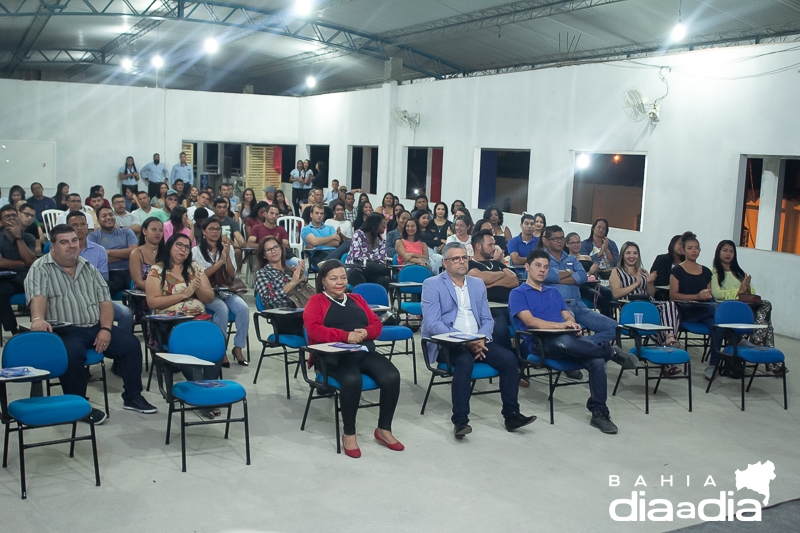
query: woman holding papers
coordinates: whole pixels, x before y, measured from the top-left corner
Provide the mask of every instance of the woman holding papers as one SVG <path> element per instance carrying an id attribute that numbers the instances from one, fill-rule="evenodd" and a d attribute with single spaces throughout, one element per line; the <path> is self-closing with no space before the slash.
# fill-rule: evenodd
<path id="1" fill-rule="evenodd" d="M 361 296 L 354 294 L 346 294 L 347 274 L 343 265 L 337 260 L 329 260 L 323 264 L 317 277 L 317 294 L 310 298 L 303 314 L 303 318 L 310 345 L 324 343 L 345 343 L 354 345 L 352 351 L 324 355 L 329 375 L 340 383 L 340 402 L 344 429 L 342 441 L 345 452 L 349 457 L 358 458 L 361 454 L 356 438 L 355 420 L 361 395 L 362 374 L 371 377 L 380 389 L 380 402 L 378 424 L 373 437 L 381 444 L 394 451 L 402 451 L 405 447 L 392 436 L 391 425 L 399 395 L 400 375 L 395 366 L 382 355 L 375 351 L 374 341 L 381 333 L 383 325 Z"/>

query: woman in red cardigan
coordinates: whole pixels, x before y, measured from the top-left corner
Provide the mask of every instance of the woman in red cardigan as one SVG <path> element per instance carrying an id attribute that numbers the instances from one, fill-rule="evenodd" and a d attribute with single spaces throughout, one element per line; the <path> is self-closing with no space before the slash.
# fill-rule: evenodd
<path id="1" fill-rule="evenodd" d="M 335 378 L 340 384 L 340 403 L 344 430 L 342 440 L 346 455 L 357 459 L 361 454 L 356 438 L 355 420 L 361 395 L 362 373 L 373 379 L 380 389 L 380 402 L 378 424 L 373 437 L 381 444 L 394 451 L 402 451 L 405 447 L 392 436 L 391 425 L 399 395 L 400 375 L 395 366 L 384 356 L 376 352 L 373 341 L 382 333 L 382 323 L 360 295 L 346 294 L 347 276 L 344 266 L 337 259 L 324 262 L 317 276 L 317 294 L 310 298 L 303 313 L 303 318 L 310 344 L 339 342 L 363 345 L 368 350 L 325 355 L 329 376 Z"/>

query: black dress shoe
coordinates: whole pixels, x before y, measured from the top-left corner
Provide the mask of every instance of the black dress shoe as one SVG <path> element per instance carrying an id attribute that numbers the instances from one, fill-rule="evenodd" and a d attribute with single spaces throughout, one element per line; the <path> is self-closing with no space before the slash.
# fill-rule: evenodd
<path id="1" fill-rule="evenodd" d="M 536 420 L 537 416 L 525 416 L 520 413 L 514 413 L 505 419 L 505 427 L 507 431 L 512 432 L 522 427 L 530 424 Z"/>
<path id="2" fill-rule="evenodd" d="M 468 424 L 454 424 L 454 436 L 458 439 L 462 439 L 466 435 L 472 432 L 472 427 Z"/>

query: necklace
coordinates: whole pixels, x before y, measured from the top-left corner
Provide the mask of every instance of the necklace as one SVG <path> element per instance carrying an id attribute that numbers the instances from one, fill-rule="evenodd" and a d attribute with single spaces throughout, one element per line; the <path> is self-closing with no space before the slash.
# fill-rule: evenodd
<path id="1" fill-rule="evenodd" d="M 327 293 L 327 291 L 324 291 L 325 296 L 329 298 L 332 302 L 337 304 L 343 307 L 345 307 L 347 300 L 347 296 L 345 293 L 343 300 L 340 302 Z"/>

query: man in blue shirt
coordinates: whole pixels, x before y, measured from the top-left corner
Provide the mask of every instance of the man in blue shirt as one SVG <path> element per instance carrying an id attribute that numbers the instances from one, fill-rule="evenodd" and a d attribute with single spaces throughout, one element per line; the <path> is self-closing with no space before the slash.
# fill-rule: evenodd
<path id="1" fill-rule="evenodd" d="M 105 249 L 101 246 L 87 239 L 88 231 L 88 226 L 86 216 L 83 212 L 79 211 L 68 212 L 66 220 L 66 224 L 74 229 L 79 240 L 80 256 L 85 259 L 100 272 L 104 280 L 108 283 L 109 277 L 108 255 Z M 115 301 L 113 302 L 114 314 L 114 319 L 123 330 L 127 332 L 133 332 L 133 316 L 130 310 L 126 307 Z M 111 296 L 115 295 L 111 292 Z"/>
<path id="2" fill-rule="evenodd" d="M 308 253 L 310 264 L 317 264 L 327 253 L 331 248 L 337 248 L 343 241 L 345 237 L 339 233 L 331 226 L 324 224 L 325 208 L 323 204 L 316 204 L 309 208 L 311 213 L 310 224 L 304 226 L 301 232 L 301 237 L 307 250 L 312 250 L 323 247 L 323 249 Z"/>
<path id="3" fill-rule="evenodd" d="M 160 184 L 167 181 L 169 172 L 168 171 L 165 164 L 160 161 L 160 155 L 157 153 L 153 155 L 153 161 L 145 165 L 139 172 L 140 177 L 147 183 L 148 196 L 157 198 Z"/>
<path id="4" fill-rule="evenodd" d="M 170 187 L 174 186 L 175 180 L 180 178 L 185 183 L 194 184 L 192 165 L 187 164 L 185 152 L 181 152 L 179 155 L 180 162 L 173 166 L 170 176 Z"/>
<path id="5" fill-rule="evenodd" d="M 616 327 L 617 323 L 613 320 L 589 309 L 581 299 L 579 285 L 587 281 L 587 275 L 583 267 L 575 257 L 564 251 L 565 241 L 564 233 L 561 227 L 555 225 L 546 227 L 542 235 L 544 247 L 550 256 L 550 269 L 543 283 L 557 288 L 565 299 L 569 310 L 581 326 L 595 332 L 593 337 L 597 343 L 604 342 L 612 342 L 616 337 Z"/>
<path id="6" fill-rule="evenodd" d="M 533 236 L 535 225 L 535 216 L 526 213 L 522 215 L 520 226 L 522 232 L 508 241 L 507 248 L 512 265 L 525 265 L 527 256 L 538 246 L 539 239 Z"/>
<path id="7" fill-rule="evenodd" d="M 27 203 L 31 205 L 36 210 L 36 220 L 42 223 L 42 214 L 45 210 L 52 209 L 57 209 L 56 203 L 52 198 L 43 196 L 44 189 L 41 184 L 35 181 L 31 186 L 32 197 L 27 199 Z"/>
<path id="8" fill-rule="evenodd" d="M 107 252 L 108 276 L 107 280 L 110 293 L 112 297 L 119 292 L 130 288 L 131 278 L 129 268 L 129 260 L 131 252 L 137 247 L 137 240 L 132 230 L 125 228 L 116 227 L 116 220 L 113 210 L 107 206 L 101 206 L 96 212 L 100 229 L 88 235 L 87 240 L 103 247 Z"/>
<path id="9" fill-rule="evenodd" d="M 586 405 L 592 414 L 591 425 L 606 433 L 615 434 L 618 430 L 610 418 L 606 403 L 607 395 L 607 378 L 605 362 L 611 360 L 628 369 L 636 368 L 639 360 L 633 355 L 622 351 L 612 344 L 604 343 L 596 344 L 591 337 L 580 337 L 581 325 L 575 322 L 562 295 L 557 289 L 543 284 L 550 270 L 550 255 L 544 250 L 536 249 L 527 258 L 526 270 L 528 274 L 526 282 L 512 291 L 509 297 L 509 312 L 519 330 L 538 329 L 563 329 L 566 333 L 543 336 L 541 340 L 546 357 L 552 359 L 577 359 L 589 372 L 590 397 Z M 535 353 L 531 337 L 524 337 L 529 353 Z"/>

